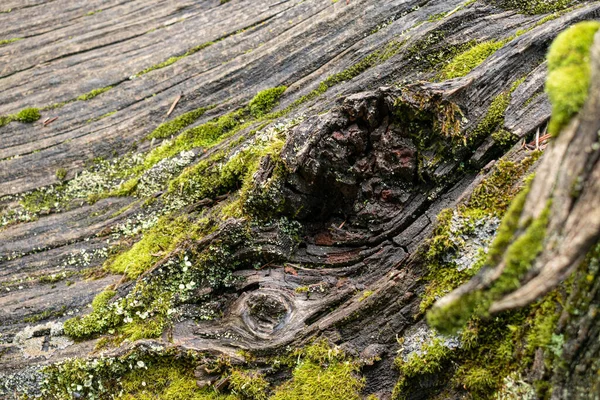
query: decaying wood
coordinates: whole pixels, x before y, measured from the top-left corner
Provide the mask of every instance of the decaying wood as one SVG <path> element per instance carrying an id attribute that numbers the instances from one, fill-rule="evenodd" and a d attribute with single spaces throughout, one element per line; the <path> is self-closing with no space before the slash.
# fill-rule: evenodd
<path id="1" fill-rule="evenodd" d="M 172 104 L 167 117 L 214 105 L 193 127 L 245 105 L 260 89 L 288 85 L 279 110 L 315 90 L 326 77 L 346 70 L 393 41 L 400 49 L 397 54 L 301 105 L 274 123 L 302 114 L 304 120 L 288 131 L 281 158 L 290 172 L 282 184 L 283 216 L 298 219 L 304 227 L 300 245 L 289 244 L 279 226 L 253 227 L 247 248 L 235 251 L 231 260 L 240 262 L 235 286 L 218 294 L 209 287 L 198 288 L 198 296 L 214 296 L 223 317 L 208 321 L 187 318 L 174 322 L 164 339 L 126 344 L 103 355 L 116 356 L 154 345 L 224 355 L 241 364 L 240 349 L 270 355 L 321 336 L 357 355 L 375 352 L 382 359 L 365 369 L 366 392 L 388 400 L 399 374 L 392 366 L 399 336 L 423 322 L 419 309 L 426 271 L 419 250 L 431 235 L 438 212 L 465 200 L 505 151 L 489 137 L 477 139 L 471 149 L 450 136 L 438 138 L 438 148 L 456 151 L 442 164 L 424 167 L 408 123 L 395 122 L 392 114 L 400 101 L 408 110 L 431 113 L 433 119 L 422 129 L 433 132 L 433 120 L 457 124 L 464 141 L 485 117 L 491 102 L 522 76 L 526 80 L 512 93 L 502 127 L 515 135 L 515 144 L 505 157 L 518 162 L 530 153 L 520 142 L 543 146 L 548 137 L 540 133 L 550 117 L 550 105 L 543 91 L 546 49 L 557 33 L 576 22 L 600 17 L 600 2 L 589 2 L 541 25 L 542 16 L 523 15 L 480 0 L 462 8 L 463 1 L 274 1 L 185 1 L 179 2 L 100 0 L 81 2 L 57 1 L 7 4 L 15 10 L 0 16 L 1 37 L 25 37 L 0 49 L 0 114 L 11 114 L 31 105 L 42 107 L 67 102 L 51 112 L 56 119 L 44 129 L 14 121 L 0 129 L 0 207 L 5 211 L 17 207 L 15 195 L 55 183 L 57 168 L 79 173 L 92 158 L 122 156 L 136 144 L 138 152 L 157 146 L 143 138 L 164 120 L 164 104 Z M 0 228 L 0 378 L 9 383 L 0 392 L 6 396 L 19 378 L 34 392 L 40 386 L 29 371 L 71 357 L 98 357 L 94 339 L 75 343 L 62 336 L 46 335 L 47 324 L 84 314 L 95 295 L 111 284 L 122 297 L 136 285 L 120 275 L 107 274 L 98 279 L 85 279 L 84 269 L 100 270 L 108 255 L 99 251 L 111 241 L 114 228 L 132 220 L 144 210 L 144 198 L 106 198 L 89 205 L 82 199 L 69 209 Z M 533 199 L 554 198 L 550 235 L 571 244 L 552 248 L 550 243 L 537 264 L 540 273 L 527 284 L 535 287 L 493 305 L 496 311 L 527 303 L 564 277 L 598 236 L 600 221 L 597 152 L 588 153 L 595 132 L 599 107 L 600 79 L 595 79 L 596 90 L 579 118 L 546 150 L 522 218 L 538 215 L 546 202 Z M 425 60 L 448 46 L 507 37 L 524 28 L 533 29 L 515 38 L 463 78 L 435 83 L 436 72 Z M 172 252 L 159 251 L 156 262 L 140 279 L 159 279 L 164 262 L 191 247 L 198 251 L 215 244 L 243 222 L 230 219 L 201 240 L 184 243 Z M 195 162 L 204 161 L 226 148 L 242 149 L 253 126 L 208 149 L 196 149 Z M 38 342 L 13 340 L 26 329 L 38 332 L 50 343 L 64 340 L 65 346 L 36 348 Z M 230 193 L 198 201 L 178 211 L 190 215 L 229 199 Z M 215 43 L 166 67 L 139 74 L 146 69 L 210 41 Z M 272 161 L 265 157 L 253 179 L 257 186 L 274 176 Z M 581 174 L 587 183 L 577 200 L 570 197 L 571 183 Z M 114 88 L 88 101 L 70 101 L 89 91 L 109 86 Z M 64 262 L 80 252 L 98 254 L 84 264 Z M 39 278 L 68 272 L 69 279 L 47 284 Z M 459 118 L 447 120 L 433 112 L 441 105 Z M 197 368 L 198 385 L 217 381 Z M 46 311 L 52 315 L 39 322 L 23 322 Z M 149 196 L 159 203 L 166 198 L 165 188 Z M 447 13 L 443 20 L 427 21 L 432 15 Z M 261 260 L 257 267 L 243 262 L 249 259 Z M 366 289 L 374 293 L 358 302 Z M 309 288 L 308 293 L 295 293 L 298 287 Z M 125 239 L 122 246 L 131 246 L 135 239 Z M 452 392 L 457 400 L 466 393 Z"/>

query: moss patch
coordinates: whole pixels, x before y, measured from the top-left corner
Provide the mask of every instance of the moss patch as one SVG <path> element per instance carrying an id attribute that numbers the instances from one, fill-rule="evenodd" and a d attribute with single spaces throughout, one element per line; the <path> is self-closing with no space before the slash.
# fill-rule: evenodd
<path id="1" fill-rule="evenodd" d="M 449 63 L 445 65 L 440 75 L 440 79 L 450 79 L 465 76 L 472 70 L 478 66 L 484 61 L 507 43 L 507 40 L 492 40 L 480 43 L 470 48 L 455 56 Z"/>
<path id="2" fill-rule="evenodd" d="M 37 108 L 25 108 L 20 111 L 16 114 L 12 114 L 5 116 L 0 116 L 0 127 L 4 126 L 13 121 L 18 121 L 26 123 L 33 123 L 41 118 L 40 110 Z"/>
<path id="3" fill-rule="evenodd" d="M 515 9 L 527 14 L 541 14 L 559 11 L 567 8 L 576 3 L 576 0 L 502 0 L 495 2 L 503 7 L 508 8 Z"/>
<path id="4" fill-rule="evenodd" d="M 250 113 L 253 117 L 258 118 L 262 117 L 267 113 L 271 111 L 278 102 L 280 97 L 285 91 L 287 88 L 283 86 L 273 88 L 264 90 L 258 93 L 248 104 Z"/>
<path id="5" fill-rule="evenodd" d="M 65 334 L 73 338 L 78 339 L 86 338 L 105 331 L 117 325 L 121 322 L 121 316 L 108 312 L 108 302 L 116 295 L 115 291 L 106 290 L 97 295 L 92 302 L 92 312 L 86 316 L 73 318 L 65 321 L 64 326 Z"/>
<path id="6" fill-rule="evenodd" d="M 550 47 L 548 55 L 548 75 L 546 83 L 546 91 L 552 104 L 552 114 L 548 129 L 551 134 L 558 135 L 562 129 L 579 111 L 587 99 L 591 77 L 590 50 L 595 34 L 600 28 L 600 22 L 594 21 L 588 21 L 576 24 L 558 35 Z"/>
<path id="7" fill-rule="evenodd" d="M 76 100 L 81 101 L 88 101 L 106 92 L 111 89 L 112 89 L 112 86 L 108 86 L 103 88 L 95 89 L 85 94 L 78 96 Z"/>
<path id="8" fill-rule="evenodd" d="M 115 259 L 107 262 L 105 267 L 112 272 L 120 274 L 125 274 L 131 279 L 135 279 L 142 273 L 151 267 L 157 261 L 171 252 L 182 241 L 186 239 L 198 239 L 202 232 L 207 232 L 210 228 L 210 221 L 207 219 L 203 219 L 197 222 L 193 222 L 186 216 L 173 217 L 169 216 L 163 216 L 155 226 L 143 234 L 142 239 L 137 242 L 127 251 L 118 255 Z"/>
<path id="9" fill-rule="evenodd" d="M 270 400 L 303 400 L 307 399 L 322 400 L 357 400 L 361 399 L 360 392 L 364 386 L 364 380 L 358 376 L 359 368 L 358 364 L 345 356 L 342 351 L 336 348 L 330 348 L 324 341 L 316 343 L 297 353 L 298 362 L 292 373 L 292 379 L 277 388 Z"/>
<path id="10" fill-rule="evenodd" d="M 164 354 L 156 354 L 132 352 L 120 358 L 107 358 L 101 357 L 93 360 L 71 359 L 46 367 L 43 371 L 46 377 L 42 387 L 43 398 L 52 399 L 64 399 L 83 398 L 98 399 L 143 400 L 245 400 L 235 395 L 220 394 L 211 389 L 198 389 L 193 372 L 195 354 L 172 354 L 168 351 L 163 351 Z"/>
<path id="11" fill-rule="evenodd" d="M 3 46 L 8 44 L 13 43 L 17 41 L 22 40 L 22 38 L 12 38 L 10 39 L 6 39 L 0 40 L 0 46 Z"/>
<path id="12" fill-rule="evenodd" d="M 149 139 L 154 139 L 152 138 L 161 139 L 174 136 L 193 123 L 203 115 L 208 110 L 213 107 L 202 107 L 183 114 L 177 117 L 171 121 L 165 122 L 160 125 L 146 137 Z"/>

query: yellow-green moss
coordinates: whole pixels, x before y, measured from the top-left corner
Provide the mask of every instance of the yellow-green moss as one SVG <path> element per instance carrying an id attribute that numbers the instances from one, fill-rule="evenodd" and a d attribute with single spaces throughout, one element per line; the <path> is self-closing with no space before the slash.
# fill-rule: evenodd
<path id="1" fill-rule="evenodd" d="M 541 14 L 559 11 L 564 9 L 576 3 L 576 0 L 500 0 L 496 2 L 504 7 L 515 9 L 527 14 Z"/>
<path id="2" fill-rule="evenodd" d="M 511 290 L 517 289 L 520 285 L 520 280 L 528 270 L 542 248 L 551 207 L 547 206 L 540 216 L 525 226 L 519 226 L 519 219 L 526 197 L 525 192 L 518 196 L 510 207 L 502 221 L 501 225 L 488 253 L 487 265 L 495 267 L 502 259 L 505 264 L 503 271 L 489 288 L 470 293 L 453 302 L 442 307 L 435 307 L 429 311 L 427 317 L 429 324 L 443 333 L 453 333 L 464 326 L 474 314 L 485 317 L 492 302 Z M 523 233 L 515 239 L 514 234 L 519 229 L 524 229 Z"/>
<path id="3" fill-rule="evenodd" d="M 121 274 L 126 274 L 130 279 L 134 279 L 151 267 L 155 262 L 169 254 L 177 245 L 180 242 L 186 238 L 197 238 L 200 231 L 206 231 L 210 224 L 207 218 L 195 223 L 185 216 L 173 217 L 169 216 L 165 216 L 160 218 L 157 224 L 148 231 L 144 233 L 142 239 L 137 242 L 127 251 L 118 255 L 114 260 L 109 260 L 105 266 L 110 272 Z"/>
<path id="4" fill-rule="evenodd" d="M 319 400 L 357 400 L 361 399 L 360 392 L 364 386 L 364 379 L 359 377 L 359 364 L 346 357 L 341 350 L 329 347 L 325 341 L 316 343 L 296 353 L 299 360 L 292 373 L 292 379 L 277 388 L 269 400 L 304 400 L 308 399 Z"/>
<path id="5" fill-rule="evenodd" d="M 529 157 L 525 158 L 522 162 L 518 163 L 502 159 L 497 162 L 492 173 L 479 184 L 473 191 L 468 203 L 468 207 L 474 209 L 478 209 L 498 215 L 503 214 L 521 189 L 517 184 L 523 177 L 523 176 L 540 156 L 541 152 L 537 151 L 532 153 Z"/>
<path id="6" fill-rule="evenodd" d="M 77 97 L 77 100 L 82 101 L 86 101 L 90 100 L 111 89 L 112 89 L 112 86 L 108 86 L 103 88 L 95 89 L 85 94 L 81 95 Z"/>
<path id="7" fill-rule="evenodd" d="M 160 125 L 146 137 L 149 139 L 155 138 L 160 139 L 167 138 L 175 135 L 185 128 L 193 123 L 203 115 L 208 110 L 213 107 L 202 107 L 183 114 L 175 118 L 171 121 L 165 122 Z"/>
<path id="8" fill-rule="evenodd" d="M 585 21 L 577 24 L 560 33 L 550 47 L 548 55 L 548 75 L 546 83 L 546 91 L 552 105 L 552 114 L 548 129 L 551 134 L 558 135 L 563 127 L 577 114 L 587 99 L 591 79 L 590 50 L 595 34 L 600 27 L 600 21 Z"/>
<path id="9" fill-rule="evenodd" d="M 423 344 L 420 353 L 411 353 L 406 361 L 400 356 L 395 359 L 395 367 L 400 373 L 400 377 L 394 389 L 392 397 L 396 400 L 405 399 L 408 392 L 412 386 L 411 381 L 418 376 L 436 374 L 442 372 L 452 355 L 453 350 L 446 346 L 441 339 L 436 338 L 431 341 Z"/>
<path id="10" fill-rule="evenodd" d="M 367 290 L 363 292 L 359 298 L 358 301 L 361 302 L 365 300 L 375 293 L 371 290 Z"/>
<path id="11" fill-rule="evenodd" d="M 82 317 L 75 317 L 64 322 L 64 330 L 66 335 L 75 339 L 81 339 L 90 337 L 98 333 L 104 332 L 108 329 L 116 326 L 121 322 L 122 317 L 113 313 L 107 312 L 107 306 L 110 300 L 116 295 L 116 291 L 108 290 L 97 295 L 92 302 L 92 312 Z"/>
<path id="12" fill-rule="evenodd" d="M 120 358 L 109 358 L 101 357 L 93 360 L 79 359 L 70 359 L 44 368 L 45 379 L 42 385 L 42 394 L 44 399 L 71 399 L 76 398 L 134 400 L 246 400 L 236 395 L 220 394 L 211 388 L 198 389 L 193 372 L 194 364 L 193 355 L 173 354 L 167 350 L 160 354 L 139 354 L 133 351 Z"/>
<path id="13" fill-rule="evenodd" d="M 18 41 L 23 39 L 21 38 L 10 38 L 12 39 L 8 39 L 0 40 L 0 46 L 2 46 Z"/>
<path id="14" fill-rule="evenodd" d="M 492 40 L 480 43 L 470 48 L 455 56 L 449 63 L 445 65 L 440 75 L 440 79 L 450 79 L 465 76 L 472 70 L 478 66 L 484 61 L 507 43 L 507 40 Z"/>
<path id="15" fill-rule="evenodd" d="M 57 179 L 60 181 L 66 180 L 64 179 L 66 178 L 68 171 L 64 168 L 61 168 L 57 169 L 55 174 Z"/>
<path id="16" fill-rule="evenodd" d="M 269 384 L 261 373 L 249 371 L 243 371 L 239 369 L 233 369 L 229 377 L 229 388 L 234 395 L 236 395 L 243 400 L 267 400 L 268 398 Z"/>
<path id="17" fill-rule="evenodd" d="M 139 72 L 134 76 L 138 77 L 144 75 L 152 71 L 164 68 L 173 64 L 182 59 L 199 51 L 216 43 L 217 42 L 206 42 L 192 48 L 187 51 L 183 54 L 176 56 L 171 57 L 164 61 L 157 64 L 151 66 Z"/>
<path id="18" fill-rule="evenodd" d="M 259 92 L 248 104 L 251 115 L 256 118 L 260 118 L 270 111 L 279 101 L 279 99 L 284 92 L 286 91 L 287 87 L 283 86 L 273 88 L 269 89 Z"/>
<path id="19" fill-rule="evenodd" d="M 260 92 L 250 101 L 248 106 L 220 117 L 198 126 L 185 131 L 178 136 L 172 141 L 167 142 L 151 151 L 146 157 L 143 165 L 143 169 L 148 169 L 164 158 L 173 156 L 183 151 L 199 147 L 209 148 L 220 142 L 224 138 L 230 136 L 251 125 L 253 121 L 246 121 L 248 114 L 252 115 L 250 104 L 254 104 L 255 112 L 261 115 L 265 114 L 276 105 L 280 97 L 284 90 L 283 87 L 273 89 L 269 89 Z"/>
<path id="20" fill-rule="evenodd" d="M 135 369 L 131 372 L 125 375 L 121 381 L 123 393 L 116 398 L 119 400 L 240 400 L 238 396 L 224 395 L 220 394 L 209 388 L 205 389 L 199 389 L 196 384 L 196 380 L 193 375 L 191 369 L 181 365 L 169 363 L 160 363 L 162 364 L 152 366 L 147 369 Z"/>
<path id="21" fill-rule="evenodd" d="M 17 113 L 13 118 L 13 120 L 17 120 L 21 122 L 27 123 L 31 123 L 36 121 L 40 119 L 41 115 L 39 109 L 35 108 L 25 108 Z M 9 118 L 11 117 L 10 115 Z"/>

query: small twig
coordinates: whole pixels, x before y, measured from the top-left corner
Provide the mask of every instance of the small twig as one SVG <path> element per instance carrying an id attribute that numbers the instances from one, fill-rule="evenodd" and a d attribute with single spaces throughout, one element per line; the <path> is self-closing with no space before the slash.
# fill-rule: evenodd
<path id="1" fill-rule="evenodd" d="M 257 270 L 261 270 L 270 265 L 274 262 L 273 261 L 269 261 L 269 262 L 263 265 L 258 268 L 257 269 Z"/>
<path id="2" fill-rule="evenodd" d="M 47 126 L 58 119 L 58 117 L 54 117 L 50 119 L 46 119 L 43 123 L 44 128 L 46 126 Z"/>
<path id="3" fill-rule="evenodd" d="M 339 227 L 338 228 L 338 229 L 342 229 L 346 222 L 346 221 L 347 220 L 343 221 Z"/>
<path id="4" fill-rule="evenodd" d="M 181 93 L 174 101 L 171 106 L 167 114 L 167 117 L 169 117 L 180 100 L 182 96 Z"/>

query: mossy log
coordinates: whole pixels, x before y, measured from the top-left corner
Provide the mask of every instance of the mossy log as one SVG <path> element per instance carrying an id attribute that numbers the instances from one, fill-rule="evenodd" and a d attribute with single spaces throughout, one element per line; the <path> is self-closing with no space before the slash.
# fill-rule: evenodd
<path id="1" fill-rule="evenodd" d="M 589 314 L 552 321 L 551 332 L 565 332 L 565 363 L 551 372 L 542 367 L 548 342 L 542 322 L 559 297 L 489 324 L 489 337 L 474 320 L 463 337 L 441 338 L 426 326 L 425 313 L 434 301 L 475 275 L 477 252 L 487 248 L 506 209 L 530 173 L 536 172 L 522 214 L 538 217 L 552 196 L 548 230 L 561 239 L 559 245 L 545 244 L 528 284 L 544 277 L 547 266 L 564 258 L 556 278 L 514 297 L 493 304 L 492 312 L 528 305 L 559 284 L 597 241 L 597 178 L 596 152 L 585 152 L 597 144 L 599 80 L 593 78 L 591 94 L 581 113 L 548 148 L 535 142 L 536 132 L 543 132 L 553 112 L 544 88 L 547 71 L 546 52 L 558 33 L 579 22 L 600 18 L 600 2 L 384 1 L 137 1 L 83 1 L 10 2 L 0 7 L 0 37 L 15 38 L 0 47 L 0 293 L 0 397 L 108 398 L 122 388 L 121 398 L 267 399 L 336 398 L 376 399 L 491 398 L 508 390 L 504 382 L 522 382 L 527 394 L 543 398 L 545 391 L 530 392 L 535 384 L 584 399 L 579 387 L 590 382 L 597 367 L 597 318 Z M 513 347 L 516 361 L 504 367 L 482 358 L 476 347 L 503 348 L 496 339 L 516 326 Z M 570 302 L 597 303 L 597 283 L 586 281 L 584 272 Z M 177 398 L 170 382 L 145 382 L 143 372 L 149 365 L 152 379 L 168 370 L 182 386 Z M 321 373 L 327 390 L 315 387 L 310 375 Z M 15 118 L 30 109 L 38 110 L 42 118 Z M 576 323 L 590 327 L 583 336 L 573 333 Z M 583 373 L 574 367 L 582 359 L 589 365 Z M 582 290 L 596 297 L 582 300 Z"/>

